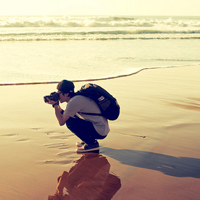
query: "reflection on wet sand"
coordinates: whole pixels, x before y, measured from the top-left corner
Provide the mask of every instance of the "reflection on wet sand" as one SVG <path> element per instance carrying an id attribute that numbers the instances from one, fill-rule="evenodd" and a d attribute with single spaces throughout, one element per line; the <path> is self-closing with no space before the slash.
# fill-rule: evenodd
<path id="1" fill-rule="evenodd" d="M 64 171 L 58 179 L 58 183 L 55 195 L 48 196 L 48 200 L 84 200 L 82 199 L 89 200 L 110 200 L 121 187 L 121 182 L 118 177 L 114 175 L 109 173 L 110 169 L 110 165 L 107 159 L 103 156 L 97 153 L 89 153 L 83 155 L 69 171 L 70 172 Z"/>

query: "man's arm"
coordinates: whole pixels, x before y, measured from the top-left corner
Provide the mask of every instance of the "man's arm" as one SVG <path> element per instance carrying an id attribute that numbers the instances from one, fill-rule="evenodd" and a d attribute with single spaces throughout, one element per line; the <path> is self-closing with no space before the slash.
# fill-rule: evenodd
<path id="1" fill-rule="evenodd" d="M 67 116 L 61 113 L 61 109 L 62 110 L 59 105 L 56 105 L 54 106 L 55 110 L 55 114 L 60 126 L 63 126 L 69 118 L 69 116 Z"/>
<path id="2" fill-rule="evenodd" d="M 48 101 L 47 103 L 53 105 L 55 106 L 53 106 L 55 110 L 55 114 L 60 126 L 63 126 L 70 117 L 71 116 L 67 116 L 63 114 L 63 111 L 61 107 L 60 108 L 59 103 L 49 99 L 47 97 Z M 59 104 L 55 104 L 57 103 L 58 103 Z"/>

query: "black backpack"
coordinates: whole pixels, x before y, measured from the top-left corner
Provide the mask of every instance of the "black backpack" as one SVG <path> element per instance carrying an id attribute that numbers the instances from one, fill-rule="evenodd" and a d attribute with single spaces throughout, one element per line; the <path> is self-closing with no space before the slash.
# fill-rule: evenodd
<path id="1" fill-rule="evenodd" d="M 95 101 L 100 109 L 101 110 L 101 114 L 93 113 L 88 113 L 78 112 L 80 113 L 90 115 L 99 115 L 104 117 L 107 119 L 112 120 L 116 120 L 119 116 L 120 111 L 120 107 L 118 104 L 116 99 L 104 89 L 101 87 L 95 84 L 88 83 L 88 84 L 83 85 L 80 90 L 76 92 L 76 95 L 82 95 L 91 99 Z"/>

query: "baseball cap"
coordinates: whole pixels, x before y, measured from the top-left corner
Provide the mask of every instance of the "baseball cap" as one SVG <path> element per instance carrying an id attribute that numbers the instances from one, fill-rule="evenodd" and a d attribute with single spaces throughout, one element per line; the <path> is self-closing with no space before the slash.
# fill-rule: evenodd
<path id="1" fill-rule="evenodd" d="M 58 83 L 57 88 L 57 89 L 63 93 L 67 93 L 74 92 L 74 86 L 73 82 L 66 80 L 62 80 L 62 81 Z"/>

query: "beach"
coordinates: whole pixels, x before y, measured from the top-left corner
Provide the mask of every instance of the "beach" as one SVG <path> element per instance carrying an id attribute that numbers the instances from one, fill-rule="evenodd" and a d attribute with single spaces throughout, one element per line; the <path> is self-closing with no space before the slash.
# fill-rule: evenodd
<path id="1" fill-rule="evenodd" d="M 150 69 L 142 71 L 136 75 L 93 82 L 107 89 L 119 102 L 121 109 L 119 120 L 109 122 L 111 131 L 105 139 L 100 142 L 100 160 L 105 161 L 103 166 L 95 179 L 90 179 L 81 190 L 76 190 L 76 196 L 80 192 L 80 196 L 74 199 L 87 199 L 83 193 L 93 195 L 89 181 L 95 180 L 96 187 L 100 188 L 105 181 L 104 176 L 112 177 L 116 189 L 113 193 L 112 200 L 146 200 L 179 200 L 200 199 L 200 141 L 199 131 L 200 127 L 199 119 L 200 113 L 200 98 L 199 94 L 200 88 L 200 66 L 192 66 Z M 30 200 L 47 199 L 56 192 L 57 178 L 65 171 L 70 172 L 76 164 L 80 165 L 81 159 L 85 159 L 83 169 L 87 170 L 92 164 L 81 154 L 75 154 L 75 143 L 79 140 L 64 126 L 60 127 L 54 115 L 54 109 L 43 102 L 43 97 L 56 89 L 56 84 L 38 84 L 34 85 L 10 86 L 0 86 L 1 95 L 0 104 L 1 113 L 0 118 L 1 123 L 0 130 L 0 148 L 1 156 L 0 169 L 0 199 L 13 200 Z M 75 87 L 77 91 L 85 82 L 75 82 Z M 81 172 L 86 174 L 89 172 L 76 170 L 79 178 Z M 95 161 L 99 162 L 95 156 Z"/>

